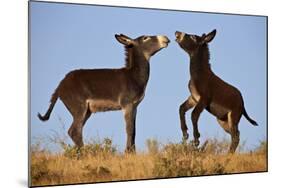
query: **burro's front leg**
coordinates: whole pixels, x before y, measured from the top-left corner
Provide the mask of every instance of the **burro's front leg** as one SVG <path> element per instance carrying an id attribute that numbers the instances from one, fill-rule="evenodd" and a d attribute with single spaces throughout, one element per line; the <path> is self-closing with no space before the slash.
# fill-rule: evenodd
<path id="1" fill-rule="evenodd" d="M 192 110 L 191 118 L 193 126 L 194 143 L 195 146 L 197 147 L 200 143 L 199 139 L 200 135 L 199 131 L 198 130 L 198 120 L 202 111 L 203 111 L 206 106 L 203 100 L 201 98 L 196 105 L 193 111 Z"/>
<path id="2" fill-rule="evenodd" d="M 127 140 L 125 152 L 128 153 L 134 153 L 135 151 L 135 137 L 136 133 L 135 122 L 137 110 L 137 106 L 136 106 L 132 104 L 128 104 L 130 105 L 126 105 L 123 109 L 126 126 Z"/>
<path id="3" fill-rule="evenodd" d="M 180 105 L 179 112 L 181 127 L 182 132 L 183 136 L 183 140 L 187 140 L 188 139 L 188 135 L 187 131 L 188 129 L 186 124 L 185 115 L 186 111 L 187 111 L 192 108 L 196 105 L 196 103 L 192 97 L 193 96 L 189 96 L 187 100 L 185 101 Z"/>

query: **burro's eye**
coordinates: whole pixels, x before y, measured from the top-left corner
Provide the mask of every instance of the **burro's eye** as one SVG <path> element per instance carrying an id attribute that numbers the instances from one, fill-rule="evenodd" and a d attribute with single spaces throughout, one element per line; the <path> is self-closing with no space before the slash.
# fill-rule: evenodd
<path id="1" fill-rule="evenodd" d="M 146 41 L 150 39 L 150 37 L 148 36 L 144 36 L 143 39 L 143 41 Z"/>

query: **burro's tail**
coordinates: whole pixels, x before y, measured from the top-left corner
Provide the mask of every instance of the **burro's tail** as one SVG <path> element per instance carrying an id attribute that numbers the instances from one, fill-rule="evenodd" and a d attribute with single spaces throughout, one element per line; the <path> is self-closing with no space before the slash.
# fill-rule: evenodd
<path id="1" fill-rule="evenodd" d="M 47 121 L 49 118 L 54 106 L 55 106 L 55 104 L 58 98 L 58 94 L 57 89 L 56 89 L 51 98 L 49 107 L 45 115 L 43 117 L 39 112 L 38 114 L 38 118 L 42 121 Z"/>
<path id="2" fill-rule="evenodd" d="M 252 125 L 257 126 L 258 126 L 257 122 L 250 118 L 246 111 L 245 107 L 243 107 L 243 114 L 244 116 Z"/>

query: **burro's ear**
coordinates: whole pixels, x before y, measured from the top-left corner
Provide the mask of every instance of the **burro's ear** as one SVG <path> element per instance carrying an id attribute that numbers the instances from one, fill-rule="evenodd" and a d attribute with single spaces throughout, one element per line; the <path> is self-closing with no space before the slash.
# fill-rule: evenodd
<path id="1" fill-rule="evenodd" d="M 207 34 L 206 36 L 204 33 L 202 37 L 204 37 L 203 40 L 204 43 L 208 43 L 212 41 L 214 38 L 216 34 L 216 29 L 214 29 L 214 30 Z"/>
<path id="2" fill-rule="evenodd" d="M 115 34 L 115 39 L 116 37 L 117 41 L 124 45 L 128 47 L 132 47 L 134 45 L 134 41 L 129 37 L 123 34 L 117 35 L 119 34 Z"/>

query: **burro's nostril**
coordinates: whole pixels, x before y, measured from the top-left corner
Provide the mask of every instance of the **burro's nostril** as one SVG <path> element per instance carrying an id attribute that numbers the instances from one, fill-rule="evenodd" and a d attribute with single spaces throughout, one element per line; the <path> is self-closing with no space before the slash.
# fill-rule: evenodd
<path id="1" fill-rule="evenodd" d="M 163 36 L 163 38 L 162 36 L 163 42 L 169 43 L 170 41 L 168 37 L 167 36 Z"/>
<path id="2" fill-rule="evenodd" d="M 170 41 L 168 37 L 166 37 L 167 41 L 165 42 L 169 43 Z"/>

